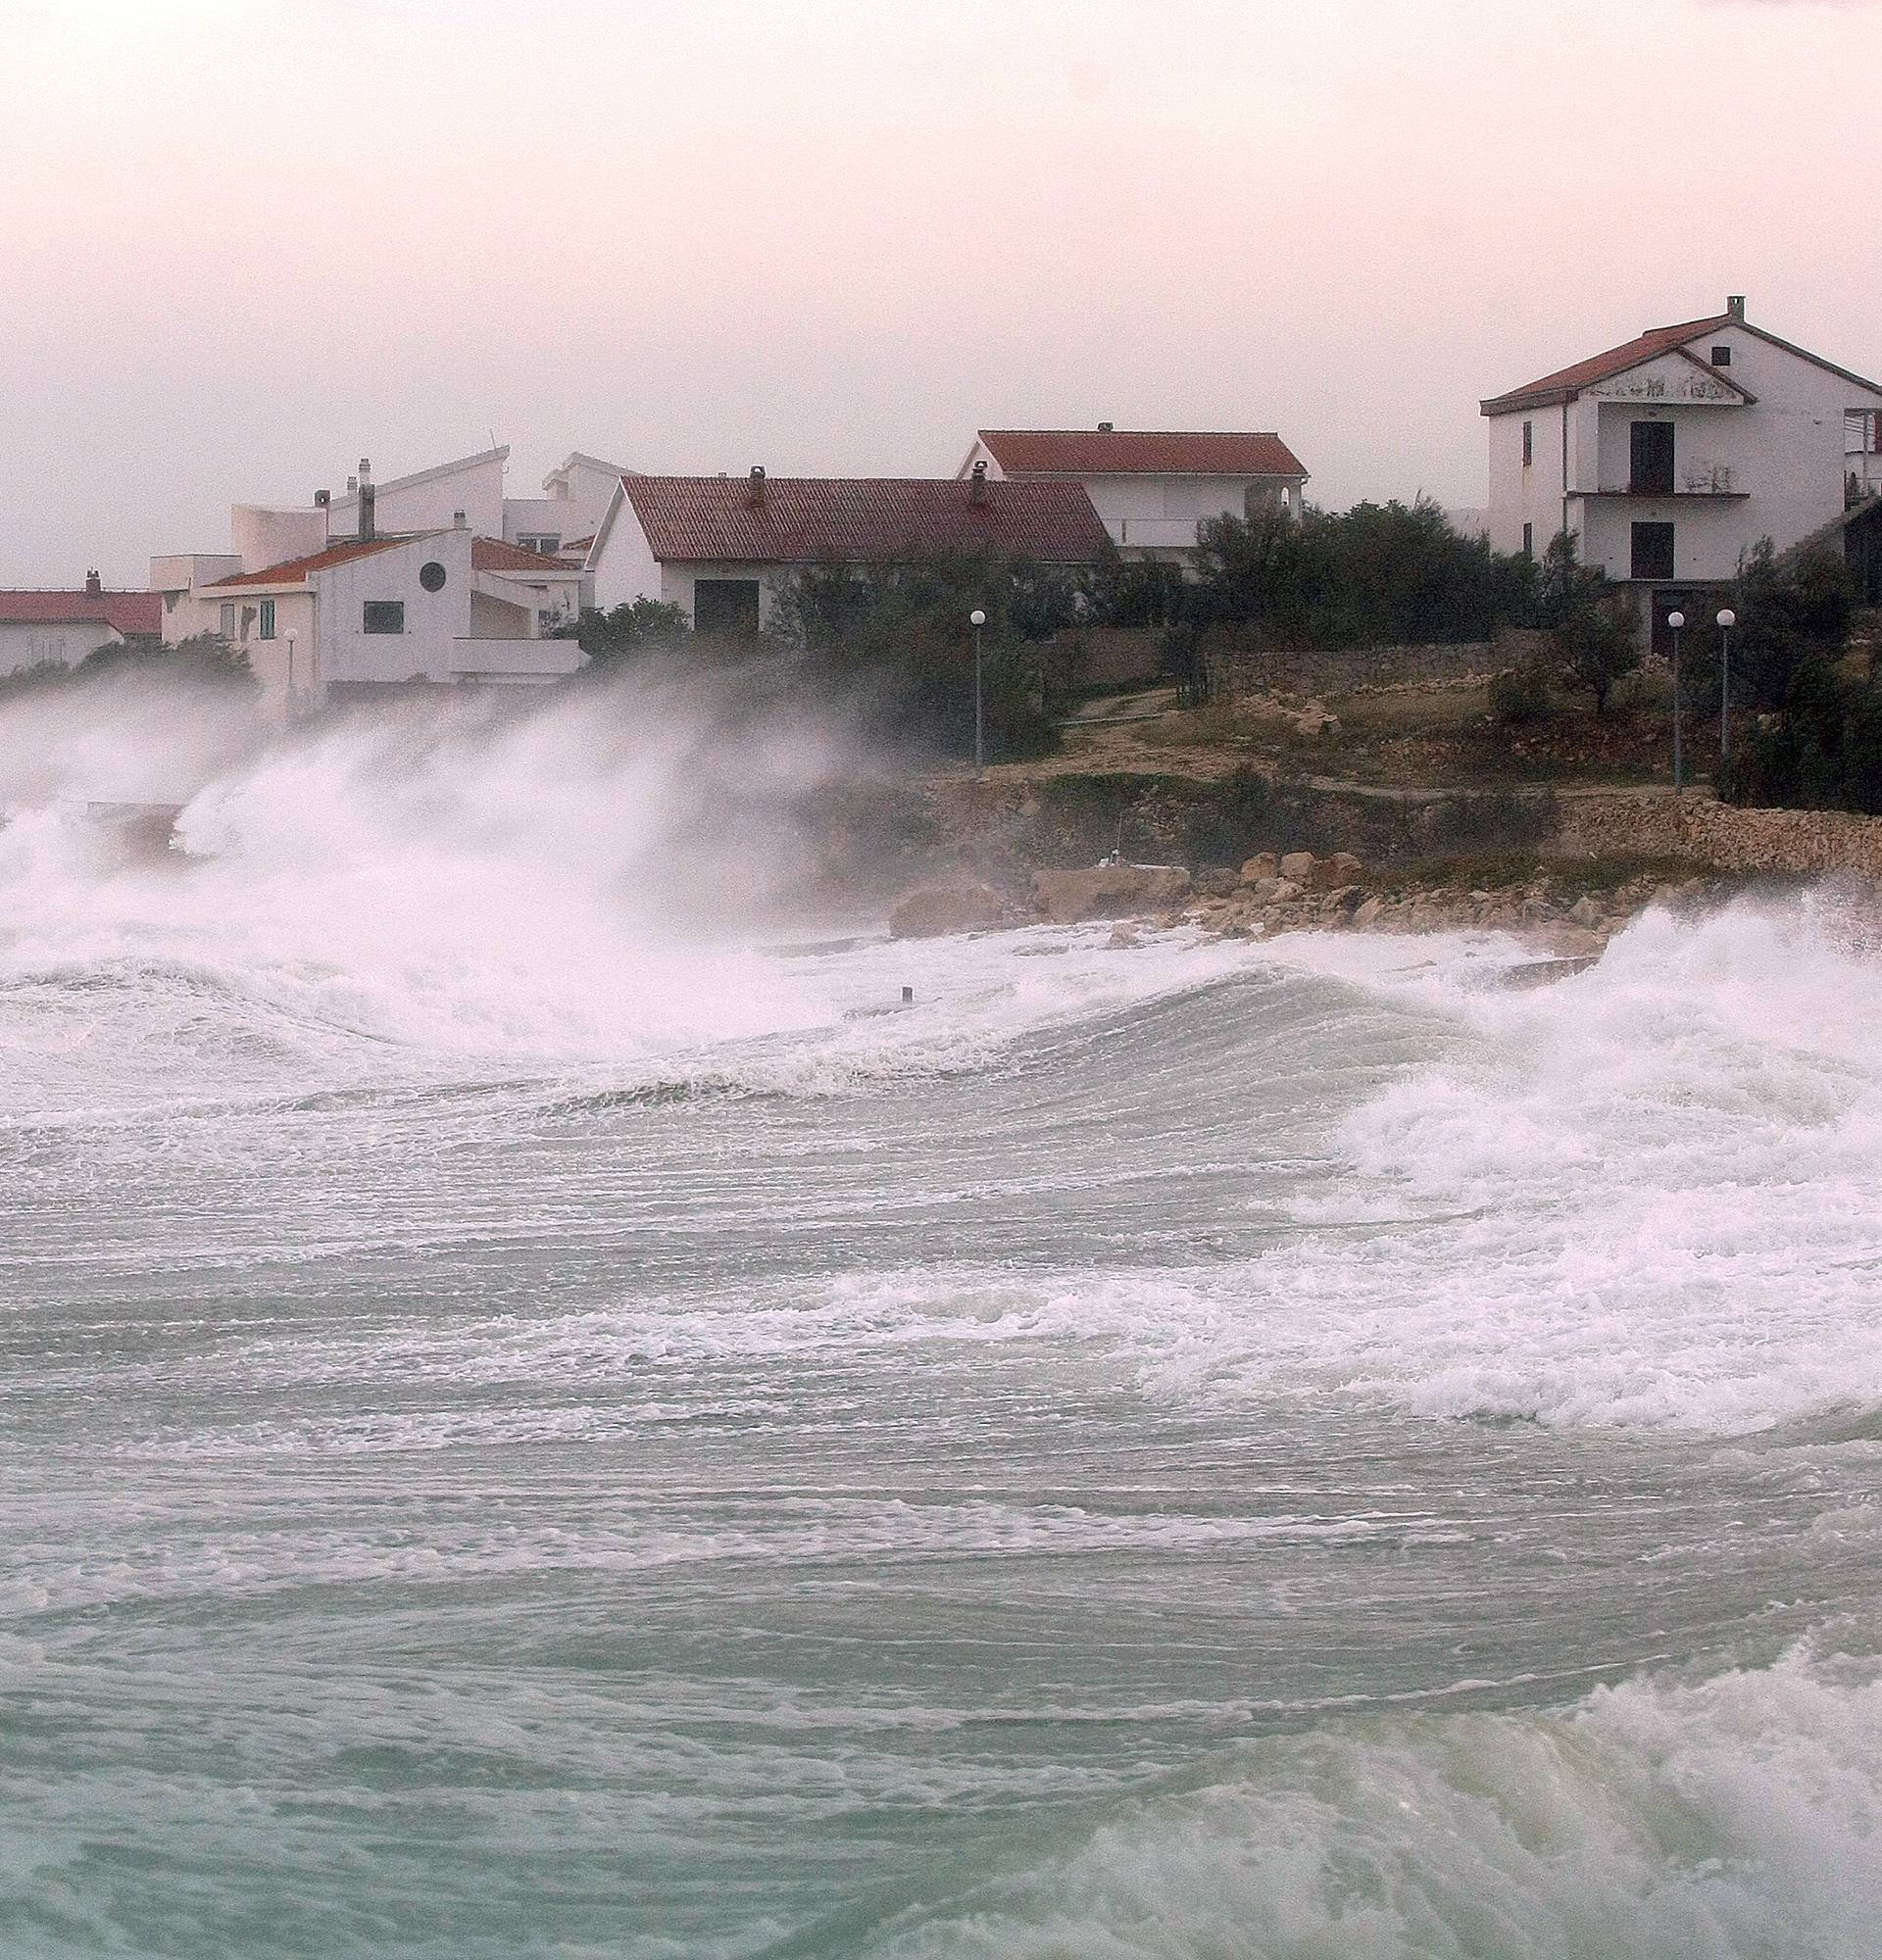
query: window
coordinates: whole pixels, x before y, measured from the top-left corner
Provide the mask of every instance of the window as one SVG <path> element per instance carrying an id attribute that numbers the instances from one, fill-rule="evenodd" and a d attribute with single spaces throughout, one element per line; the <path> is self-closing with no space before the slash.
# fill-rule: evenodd
<path id="1" fill-rule="evenodd" d="M 760 623 L 760 585 L 757 579 L 699 578 L 694 584 L 694 622 L 697 632 L 708 636 L 744 637 L 758 634 Z"/>
<path id="2" fill-rule="evenodd" d="M 1531 466 L 1533 460 L 1533 421 L 1525 420 L 1521 426 L 1522 450 L 1522 463 L 1525 467 Z"/>
<path id="3" fill-rule="evenodd" d="M 447 575 L 445 566 L 440 562 L 430 561 L 421 565 L 419 576 L 421 588 L 428 593 L 435 593 L 445 586 Z"/>
<path id="4" fill-rule="evenodd" d="M 1534 532 L 1533 522 L 1525 522 L 1522 527 L 1522 537 L 1521 554 L 1526 558 L 1533 558 Z"/>
<path id="5" fill-rule="evenodd" d="M 369 601 L 363 603 L 363 632 L 369 635 L 398 635 L 404 632 L 404 607 L 402 601 Z"/>
<path id="6" fill-rule="evenodd" d="M 553 556 L 560 550 L 561 542 L 560 534 L 520 534 L 516 542 L 521 548 L 537 552 L 546 556 Z"/>
<path id="7" fill-rule="evenodd" d="M 232 603 L 224 603 L 220 606 L 219 630 L 220 636 L 226 641 L 233 641 L 236 631 L 236 606 Z"/>
<path id="8" fill-rule="evenodd" d="M 1715 368 L 1726 368 L 1730 366 L 1732 350 L 1728 344 L 1718 344 L 1710 349 L 1710 364 Z"/>
<path id="9" fill-rule="evenodd" d="M 1670 522 L 1637 522 L 1631 526 L 1631 577 L 1643 580 L 1669 579 L 1675 574 L 1675 526 Z"/>
<path id="10" fill-rule="evenodd" d="M 1637 495 L 1672 495 L 1675 487 L 1675 430 L 1671 421 L 1634 421 L 1630 428 L 1630 491 Z"/>
<path id="11" fill-rule="evenodd" d="M 275 602 L 271 599 L 262 601 L 260 607 L 259 637 L 266 642 L 276 637 L 275 616 Z"/>

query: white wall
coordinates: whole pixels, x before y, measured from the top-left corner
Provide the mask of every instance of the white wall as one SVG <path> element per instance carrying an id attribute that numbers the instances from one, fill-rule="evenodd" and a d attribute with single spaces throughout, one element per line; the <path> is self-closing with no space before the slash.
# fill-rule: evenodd
<path id="1" fill-rule="evenodd" d="M 577 457 L 570 461 L 566 469 L 551 474 L 559 479 L 552 491 L 553 501 L 570 507 L 579 516 L 578 522 L 564 518 L 565 537 L 592 535 L 598 528 L 620 479 L 620 472 L 601 461 Z"/>
<path id="2" fill-rule="evenodd" d="M 74 667 L 99 647 L 120 642 L 123 638 L 109 623 L 88 621 L 54 624 L 0 622 L 0 677 L 48 663 Z"/>
<path id="3" fill-rule="evenodd" d="M 375 502 L 375 528 L 382 534 L 451 528 L 456 511 L 464 511 L 470 530 L 490 537 L 504 536 L 503 456 L 500 452 L 468 461 L 460 467 L 418 473 L 422 479 L 401 489 L 396 479 L 378 486 Z M 332 539 L 358 535 L 358 497 L 336 493 L 329 509 L 328 527 Z"/>
<path id="4" fill-rule="evenodd" d="M 454 641 L 472 632 L 471 530 L 452 529 L 387 550 L 355 558 L 312 575 L 318 599 L 319 680 L 322 688 L 340 683 L 449 679 Z M 398 601 L 404 605 L 404 632 L 399 635 L 368 634 L 364 629 L 364 606 L 368 600 Z M 434 561 L 445 566 L 445 582 L 437 592 L 426 592 L 419 580 L 421 566 Z"/>
<path id="5" fill-rule="evenodd" d="M 230 510 L 230 542 L 242 571 L 256 571 L 321 551 L 327 542 L 327 514 L 316 509 L 286 510 L 236 504 Z"/>
<path id="6" fill-rule="evenodd" d="M 639 598 L 667 599 L 662 572 L 630 502 L 623 496 L 607 534 L 591 566 L 594 606 L 606 612 Z M 686 603 L 690 613 L 690 595 Z"/>
<path id="7" fill-rule="evenodd" d="M 1565 440 L 1573 463 L 1574 429 L 1566 426 L 1560 406 L 1488 418 L 1489 481 L 1484 522 L 1494 549 L 1511 554 L 1522 549 L 1524 523 L 1532 526 L 1534 555 L 1539 559 L 1562 526 L 1563 449 Z M 1532 425 L 1531 462 L 1525 468 L 1522 460 L 1522 432 L 1525 421 Z"/>

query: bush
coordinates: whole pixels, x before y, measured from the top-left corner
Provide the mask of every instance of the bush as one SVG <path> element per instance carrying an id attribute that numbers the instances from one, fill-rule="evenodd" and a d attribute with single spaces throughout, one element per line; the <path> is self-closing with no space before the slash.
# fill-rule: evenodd
<path id="1" fill-rule="evenodd" d="M 610 610 L 583 609 L 576 619 L 557 627 L 550 637 L 575 639 L 592 666 L 606 670 L 634 656 L 684 642 L 691 630 L 685 612 L 678 606 L 642 597 Z"/>
<path id="2" fill-rule="evenodd" d="M 1500 725 L 1514 726 L 1537 722 L 1546 718 L 1553 712 L 1549 670 L 1546 662 L 1531 658 L 1494 675 L 1489 688 L 1489 705 L 1492 717 Z"/>

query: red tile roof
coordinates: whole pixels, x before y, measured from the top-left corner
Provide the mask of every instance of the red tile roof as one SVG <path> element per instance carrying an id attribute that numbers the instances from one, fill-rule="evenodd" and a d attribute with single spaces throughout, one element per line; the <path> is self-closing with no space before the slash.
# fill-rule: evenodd
<path id="1" fill-rule="evenodd" d="M 38 590 L 0 591 L 0 624 L 48 624 L 106 623 L 125 637 L 161 634 L 164 604 L 160 592 L 113 590 L 97 592 Z"/>
<path id="2" fill-rule="evenodd" d="M 1104 552 L 1109 536 L 1082 485 L 1074 482 L 988 482 L 978 505 L 967 481 L 923 479 L 768 479 L 756 503 L 747 477 L 674 477 L 623 476 L 622 488 L 658 561 L 783 564 L 886 562 L 977 548 L 1051 563 L 1088 563 Z"/>
<path id="3" fill-rule="evenodd" d="M 1285 442 L 1274 432 L 982 429 L 978 438 L 1009 476 L 1039 473 L 1074 475 L 1124 474 L 1171 474 L 1306 477 L 1308 473 Z"/>
<path id="4" fill-rule="evenodd" d="M 304 583 L 310 573 L 409 543 L 420 533 L 388 535 L 366 541 L 351 539 L 331 543 L 321 551 L 254 571 L 231 575 L 205 586 L 203 590 L 214 591 Z"/>
<path id="5" fill-rule="evenodd" d="M 472 542 L 472 566 L 474 570 L 500 572 L 551 571 L 566 574 L 575 568 L 562 558 L 543 554 L 501 540 L 479 537 Z"/>
<path id="6" fill-rule="evenodd" d="M 1690 321 L 1650 329 L 1630 341 L 1482 403 L 1482 414 L 1495 415 L 1570 400 L 1582 389 L 1618 375 L 1643 364 L 1727 327 L 1745 324 L 1740 316 L 1728 313 Z"/>

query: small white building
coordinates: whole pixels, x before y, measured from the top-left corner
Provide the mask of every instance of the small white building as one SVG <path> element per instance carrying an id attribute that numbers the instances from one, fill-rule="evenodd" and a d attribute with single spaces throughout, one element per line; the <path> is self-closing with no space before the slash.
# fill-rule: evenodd
<path id="1" fill-rule="evenodd" d="M 97 572 L 91 570 L 80 590 L 0 590 L 0 677 L 42 666 L 74 667 L 102 648 L 142 639 L 155 640 L 162 634 L 162 601 L 153 593 L 105 589 Z"/>
<path id="2" fill-rule="evenodd" d="M 771 478 L 756 467 L 745 477 L 621 475 L 588 561 L 594 603 L 605 611 L 643 598 L 673 604 L 704 634 L 755 633 L 771 619 L 779 594 L 795 575 L 814 566 L 906 564 L 945 553 L 979 553 L 1071 566 L 1095 563 L 1106 547 L 1107 533 L 1081 483 L 930 479 Z"/>
<path id="3" fill-rule="evenodd" d="M 173 641 L 213 632 L 246 655 L 272 711 L 280 716 L 385 688 L 429 684 L 491 686 L 540 685 L 576 670 L 584 659 L 576 642 L 555 633 L 577 614 L 582 581 L 578 566 L 455 526 L 440 530 L 337 541 L 312 553 L 255 569 L 234 568 L 193 587 L 165 616 L 166 637 Z"/>
<path id="4" fill-rule="evenodd" d="M 1780 551 L 1837 524 L 1849 503 L 1882 486 L 1876 441 L 1882 387 L 1748 321 L 1743 297 L 1733 296 L 1721 314 L 1659 328 L 1480 404 L 1489 426 L 1489 536 L 1496 549 L 1538 556 L 1564 530 L 1577 538 L 1582 561 L 1636 591 L 1658 646 L 1664 642 L 1666 612 L 1703 604 L 1707 591 L 1732 579 L 1744 551 L 1767 536 Z"/>
<path id="5" fill-rule="evenodd" d="M 1183 560 L 1196 547 L 1200 522 L 1227 515 L 1245 517 L 1263 508 L 1281 509 L 1298 517 L 1304 510 L 1308 473 L 1286 443 L 1274 432 L 1160 431 L 1118 430 L 1107 421 L 1093 430 L 981 429 L 957 474 L 967 479 L 978 466 L 992 479 L 1024 482 L 1073 481 L 1083 486 L 1116 547 L 1127 557 Z"/>

